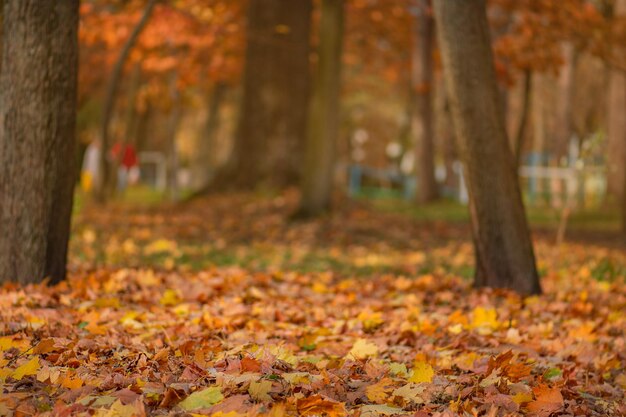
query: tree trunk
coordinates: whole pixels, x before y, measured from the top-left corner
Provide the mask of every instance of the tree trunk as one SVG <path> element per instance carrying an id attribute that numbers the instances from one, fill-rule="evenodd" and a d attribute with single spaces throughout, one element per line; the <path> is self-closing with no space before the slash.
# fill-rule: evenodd
<path id="1" fill-rule="evenodd" d="M 182 117 L 182 97 L 177 85 L 178 83 L 178 73 L 173 70 L 170 80 L 170 94 L 171 106 L 168 124 L 168 137 L 170 141 L 170 151 L 167 157 L 168 173 L 167 188 L 166 193 L 170 201 L 175 202 L 179 200 L 178 174 L 179 168 L 179 162 L 177 136 L 178 131 Z"/>
<path id="2" fill-rule="evenodd" d="M 79 1 L 75 0 L 42 1 L 38 0 L 4 0 L 4 34 L 11 33 L 3 39 L 3 58 L 0 84 L 0 282 L 15 281 L 22 283 L 39 282 L 48 277 L 53 284 L 65 278 L 74 184 L 76 101 L 77 86 Z"/>
<path id="3" fill-rule="evenodd" d="M 218 81 L 213 87 L 207 98 L 207 107 L 206 118 L 202 129 L 199 133 L 198 146 L 198 153 L 194 163 L 195 178 L 196 186 L 201 189 L 205 187 L 210 183 L 210 179 L 216 168 L 217 164 L 217 145 L 216 141 L 218 132 L 220 127 L 220 113 L 228 88 L 227 84 Z"/>
<path id="4" fill-rule="evenodd" d="M 141 75 L 142 77 L 141 66 L 139 63 L 135 63 L 132 70 L 129 81 L 127 104 L 125 119 L 125 136 L 122 143 L 131 144 L 134 142 L 134 138 L 136 134 L 136 130 L 138 126 L 139 113 L 137 107 L 137 99 L 139 95 L 141 87 Z"/>
<path id="5" fill-rule="evenodd" d="M 310 68 L 309 63 L 312 0 L 250 0 L 248 14 L 246 61 L 243 80 L 243 96 L 234 147 L 230 160 L 223 172 L 216 176 L 217 187 L 253 188 L 260 185 L 275 187 L 297 184 L 300 179 L 306 133 L 306 124 L 309 95 Z"/>
<path id="6" fill-rule="evenodd" d="M 446 81 L 454 123 L 469 189 L 471 222 L 476 254 L 476 270 L 475 285 L 509 288 L 524 294 L 535 294 L 540 292 L 539 280 L 535 265 L 535 258 L 523 206 L 512 153 L 509 146 L 497 87 L 487 19 L 485 0 L 433 0 Z"/>
<path id="7" fill-rule="evenodd" d="M 108 190 L 112 181 L 114 180 L 115 176 L 110 174 L 112 170 L 108 162 L 108 155 L 110 146 L 109 141 L 109 127 L 123 71 L 124 66 L 129 56 L 131 51 L 149 20 L 155 7 L 159 0 L 150 0 L 145 7 L 143 14 L 124 45 L 119 55 L 113 68 L 112 74 L 108 84 L 102 119 L 101 132 L 100 173 L 100 179 L 98 187 L 96 189 L 96 200 L 103 204 L 107 199 Z"/>
<path id="8" fill-rule="evenodd" d="M 562 159 L 568 155 L 569 143 L 574 131 L 572 115 L 573 111 L 572 103 L 574 95 L 576 59 L 574 45 L 567 43 L 563 45 L 564 64 L 561 68 L 558 81 L 559 91 L 555 137 L 555 141 L 553 149 L 556 162 L 560 164 Z"/>
<path id="9" fill-rule="evenodd" d="M 530 100 L 532 88 L 532 75 L 531 71 L 527 69 L 524 73 L 524 82 L 522 94 L 522 114 L 521 112 L 518 128 L 515 137 L 513 150 L 515 159 L 515 166 L 519 167 L 522 159 L 522 155 L 524 148 L 524 143 L 526 136 L 530 106 Z"/>
<path id="10" fill-rule="evenodd" d="M 340 119 L 341 63 L 344 20 L 344 0 L 322 0 L 320 24 L 320 39 L 318 49 L 318 64 L 311 109 L 305 159 L 305 168 L 302 185 L 302 195 L 298 215 L 305 217 L 318 215 L 328 210 L 331 204 L 335 154 L 338 139 Z"/>
<path id="11" fill-rule="evenodd" d="M 434 65 L 433 60 L 433 50 L 434 22 L 430 13 L 430 0 L 420 0 L 418 15 L 415 20 L 416 26 L 414 32 L 414 47 L 412 57 L 412 67 L 413 91 L 416 95 L 416 101 L 415 112 L 413 116 L 413 129 L 416 141 L 416 171 L 418 183 L 417 197 L 418 203 L 426 203 L 435 200 L 438 196 L 438 190 L 435 176 L 434 155 L 434 141 L 433 102 L 432 98 Z"/>
<path id="12" fill-rule="evenodd" d="M 607 137 L 608 141 L 607 152 L 607 160 L 608 170 L 607 181 L 608 193 L 614 202 L 618 202 L 626 199 L 626 195 L 621 195 L 626 186 L 626 136 L 626 74 L 622 71 L 615 69 L 609 69 L 609 76 L 607 98 Z M 626 0 L 616 0 L 611 19 L 617 19 L 626 17 Z M 621 58 L 625 58 L 622 54 Z"/>
<path id="13" fill-rule="evenodd" d="M 626 237 L 626 179 L 624 182 L 623 180 L 622 200 L 621 199 L 622 205 L 621 209 L 622 213 L 622 235 L 625 239 Z"/>
<path id="14" fill-rule="evenodd" d="M 3 25 L 4 27 L 3 20 L 3 16 L 4 0 L 0 0 L 0 73 L 2 70 L 2 66 L 3 46 L 2 48 L 3 42 Z"/>
<path id="15" fill-rule="evenodd" d="M 438 89 L 442 97 L 442 102 L 440 110 L 441 118 L 439 122 L 439 136 L 441 137 L 442 151 L 446 172 L 445 186 L 450 190 L 456 190 L 460 187 L 458 174 L 455 170 L 455 163 L 458 158 L 456 141 L 454 135 L 454 130 L 452 126 L 452 118 L 450 112 L 449 100 L 445 91 L 445 84 L 441 81 Z"/>

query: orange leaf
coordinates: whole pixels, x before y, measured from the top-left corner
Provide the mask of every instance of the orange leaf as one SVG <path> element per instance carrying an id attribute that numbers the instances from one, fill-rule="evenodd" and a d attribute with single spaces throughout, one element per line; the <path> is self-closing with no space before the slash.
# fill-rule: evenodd
<path id="1" fill-rule="evenodd" d="M 560 410 L 564 404 L 564 400 L 560 391 L 558 388 L 550 388 L 544 384 L 533 389 L 536 399 L 527 405 L 528 410 L 534 415 L 541 417 L 547 417 L 551 414 Z"/>
<path id="2" fill-rule="evenodd" d="M 344 404 L 331 400 L 323 398 L 321 395 L 315 395 L 310 397 L 297 400 L 297 405 L 298 413 L 304 416 L 317 415 L 321 415 L 325 414 L 330 417 L 346 416 L 346 412 Z"/>

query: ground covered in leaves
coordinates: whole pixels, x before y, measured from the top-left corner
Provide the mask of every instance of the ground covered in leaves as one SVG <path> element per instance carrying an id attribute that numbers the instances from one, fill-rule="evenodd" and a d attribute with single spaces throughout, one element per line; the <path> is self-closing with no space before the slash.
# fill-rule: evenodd
<path id="1" fill-rule="evenodd" d="M 401 214 L 383 213 L 361 204 L 347 204 L 336 213 L 320 220 L 292 224 L 293 195 L 270 198 L 247 196 L 218 197 L 170 208 L 86 210 L 78 215 L 72 247 L 72 271 L 69 281 L 52 288 L 5 286 L 0 293 L 0 415 L 65 415 L 134 416 L 152 415 L 275 416 L 453 416 L 457 415 L 626 416 L 626 257 L 622 246 L 576 243 L 556 248 L 548 237 L 538 237 L 536 244 L 545 295 L 523 299 L 503 291 L 473 290 L 467 277 L 471 275 L 471 250 L 465 226 L 435 221 L 420 222 Z"/>

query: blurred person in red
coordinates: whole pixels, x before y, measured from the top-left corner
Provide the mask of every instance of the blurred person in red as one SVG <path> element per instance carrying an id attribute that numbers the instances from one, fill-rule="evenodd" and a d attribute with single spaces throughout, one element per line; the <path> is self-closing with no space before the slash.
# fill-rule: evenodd
<path id="1" fill-rule="evenodd" d="M 137 182 L 139 176 L 138 163 L 138 159 L 136 151 L 132 144 L 125 144 L 118 142 L 113 145 L 110 154 L 111 158 L 115 163 L 117 167 L 117 184 L 118 190 L 123 192 L 129 184 L 133 184 Z"/>

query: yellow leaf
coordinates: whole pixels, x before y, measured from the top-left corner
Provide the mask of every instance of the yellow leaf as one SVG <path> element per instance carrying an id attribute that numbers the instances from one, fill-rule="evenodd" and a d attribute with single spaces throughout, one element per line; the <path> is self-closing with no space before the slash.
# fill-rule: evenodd
<path id="1" fill-rule="evenodd" d="M 29 342 L 23 339 L 14 339 L 13 336 L 5 336 L 0 338 L 0 352 L 8 350 L 12 348 L 16 348 L 22 352 L 29 348 L 30 346 Z"/>
<path id="2" fill-rule="evenodd" d="M 167 289 L 163 294 L 159 302 L 164 306 L 174 306 L 180 304 L 182 300 L 177 291 L 173 289 Z"/>
<path id="3" fill-rule="evenodd" d="M 615 378 L 615 382 L 624 390 L 626 390 L 626 373 L 621 373 Z"/>
<path id="4" fill-rule="evenodd" d="M 29 361 L 25 363 L 19 367 L 13 372 L 12 377 L 17 380 L 21 380 L 25 376 L 32 375 L 36 375 L 39 368 L 40 367 L 39 358 L 36 356 Z"/>
<path id="5" fill-rule="evenodd" d="M 534 399 L 531 392 L 520 392 L 512 396 L 512 400 L 516 403 L 521 405 L 521 404 L 530 402 Z"/>
<path id="6" fill-rule="evenodd" d="M 382 313 L 378 312 L 372 312 L 370 309 L 362 311 L 356 318 L 361 322 L 365 331 L 370 331 L 374 330 L 383 324 L 384 320 L 382 316 Z"/>
<path id="7" fill-rule="evenodd" d="M 12 373 L 12 370 L 8 368 L 0 368 L 0 382 L 4 382 Z"/>
<path id="8" fill-rule="evenodd" d="M 393 382 L 390 378 L 384 378 L 375 384 L 367 386 L 365 390 L 367 398 L 372 402 L 377 404 L 381 404 L 385 403 L 388 397 L 388 394 L 392 387 L 391 386 Z"/>
<path id="9" fill-rule="evenodd" d="M 152 255 L 162 253 L 171 253 L 177 251 L 177 244 L 175 241 L 164 239 L 159 239 L 144 247 L 144 254 L 148 255 Z"/>
<path id="10" fill-rule="evenodd" d="M 473 317 L 471 325 L 472 328 L 477 330 L 479 334 L 486 335 L 491 334 L 494 330 L 498 329 L 500 324 L 497 319 L 497 314 L 496 310 L 492 308 L 486 309 L 482 307 L 476 307 L 473 311 Z"/>
<path id="11" fill-rule="evenodd" d="M 433 377 L 435 373 L 431 365 L 426 362 L 418 361 L 414 363 L 411 376 L 408 380 L 409 382 L 420 383 L 428 383 L 432 382 Z"/>
<path id="12" fill-rule="evenodd" d="M 119 399 L 111 405 L 110 409 L 98 409 L 95 415 L 97 417 L 133 417 L 136 415 L 141 415 L 140 411 L 133 404 L 123 405 Z"/>
<path id="13" fill-rule="evenodd" d="M 374 356 L 378 354 L 378 347 L 374 344 L 364 339 L 358 339 L 354 344 L 352 348 L 348 354 L 348 356 L 352 356 L 353 358 L 358 360 L 363 359 Z"/>
<path id="14" fill-rule="evenodd" d="M 402 363 L 393 362 L 389 364 L 390 370 L 391 375 L 396 375 L 404 378 L 408 377 L 408 371 L 406 365 Z"/>
<path id="15" fill-rule="evenodd" d="M 207 408 L 222 401 L 224 397 L 223 396 L 219 387 L 211 387 L 195 392 L 188 396 L 186 399 L 179 403 L 179 406 L 183 409 L 187 411 L 199 409 Z"/>
<path id="16" fill-rule="evenodd" d="M 251 398 L 257 401 L 271 401 L 272 399 L 268 394 L 272 386 L 272 382 L 268 380 L 262 380 L 258 382 L 256 381 L 251 381 L 248 391 L 249 395 L 250 393 Z"/>

